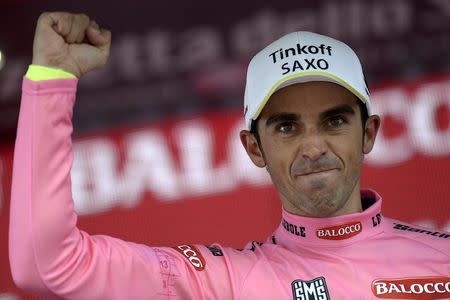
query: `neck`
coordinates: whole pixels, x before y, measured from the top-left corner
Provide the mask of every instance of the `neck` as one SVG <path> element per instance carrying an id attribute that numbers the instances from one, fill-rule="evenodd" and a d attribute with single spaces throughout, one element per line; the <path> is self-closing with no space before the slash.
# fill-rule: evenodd
<path id="1" fill-rule="evenodd" d="M 274 236 L 276 243 L 291 248 L 309 246 L 331 246 L 333 247 L 344 246 L 377 234 L 384 230 L 384 224 L 381 213 L 381 198 L 375 191 L 369 190 L 362 190 L 359 195 L 362 200 L 364 211 L 346 214 L 338 216 L 316 218 L 294 215 L 283 209 L 281 223 Z"/>

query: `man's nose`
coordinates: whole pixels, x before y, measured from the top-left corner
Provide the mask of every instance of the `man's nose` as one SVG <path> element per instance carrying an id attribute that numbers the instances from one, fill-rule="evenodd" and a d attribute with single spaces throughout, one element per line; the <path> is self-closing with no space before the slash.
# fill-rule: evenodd
<path id="1" fill-rule="evenodd" d="M 299 147 L 299 153 L 304 159 L 308 159 L 312 161 L 318 160 L 322 156 L 326 154 L 328 150 L 327 144 L 325 138 L 316 131 L 318 130 L 308 130 L 302 135 L 301 140 Z"/>

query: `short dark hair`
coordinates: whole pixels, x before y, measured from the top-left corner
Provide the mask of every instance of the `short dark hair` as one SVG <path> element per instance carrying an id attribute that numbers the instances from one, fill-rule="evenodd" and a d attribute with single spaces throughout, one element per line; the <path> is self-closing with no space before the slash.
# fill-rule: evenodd
<path id="1" fill-rule="evenodd" d="M 363 132 L 363 137 L 364 135 L 365 125 L 368 118 L 368 111 L 366 106 L 359 98 L 355 97 L 355 99 L 357 103 L 360 110 L 361 119 Z M 250 129 L 250 133 L 254 135 L 257 141 L 259 147 L 261 148 L 260 137 L 258 131 L 258 123 L 260 119 L 259 115 L 256 120 L 252 120 L 251 123 Z"/>
<path id="2" fill-rule="evenodd" d="M 260 136 L 258 132 L 258 125 L 260 118 L 260 116 L 257 116 L 259 117 L 255 120 L 251 120 L 250 133 L 254 135 L 257 141 L 257 143 L 260 149 L 262 149 L 260 140 Z"/>
<path id="3" fill-rule="evenodd" d="M 356 98 L 356 101 L 358 105 L 360 110 L 362 124 L 363 130 L 364 133 L 365 125 L 366 123 L 369 116 L 368 117 L 368 112 L 366 104 L 365 104 L 358 98 Z"/>

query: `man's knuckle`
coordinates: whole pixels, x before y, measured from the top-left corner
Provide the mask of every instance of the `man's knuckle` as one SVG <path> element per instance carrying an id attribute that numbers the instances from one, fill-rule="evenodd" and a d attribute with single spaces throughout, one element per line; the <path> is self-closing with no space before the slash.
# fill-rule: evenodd
<path id="1" fill-rule="evenodd" d="M 80 19 L 84 22 L 89 22 L 90 19 L 88 15 L 84 14 L 79 14 Z"/>
<path id="2" fill-rule="evenodd" d="M 40 18 L 45 18 L 49 16 L 50 14 L 50 12 L 44 12 L 40 14 L 39 18 L 42 19 Z"/>
<path id="3" fill-rule="evenodd" d="M 79 14 L 74 14 L 73 17 L 73 21 L 77 23 L 78 24 L 84 24 L 86 21 L 85 17 L 83 16 L 85 15 Z"/>
<path id="4" fill-rule="evenodd" d="M 103 55 L 100 59 L 100 66 L 104 66 L 107 62 L 107 55 Z"/>
<path id="5" fill-rule="evenodd" d="M 49 12 L 44 12 L 42 13 L 41 13 L 38 19 L 38 23 L 40 23 L 45 22 L 43 21 L 49 18 L 51 13 Z"/>

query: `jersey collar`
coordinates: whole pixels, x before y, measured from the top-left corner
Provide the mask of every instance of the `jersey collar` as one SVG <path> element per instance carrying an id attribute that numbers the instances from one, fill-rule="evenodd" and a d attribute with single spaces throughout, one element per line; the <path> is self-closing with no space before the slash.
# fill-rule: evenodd
<path id="1" fill-rule="evenodd" d="M 382 199 L 374 190 L 361 190 L 361 198 L 363 202 L 363 212 L 327 218 L 313 218 L 294 215 L 288 212 L 283 209 L 281 223 L 275 233 L 275 239 L 277 244 L 282 244 L 288 247 L 297 245 L 320 246 L 343 246 L 375 235 L 383 231 L 383 222 L 381 212 L 381 207 Z"/>

